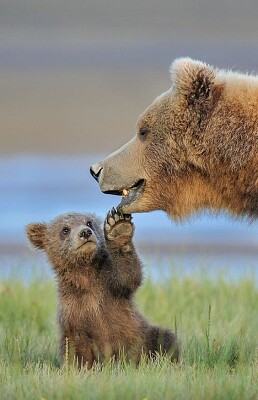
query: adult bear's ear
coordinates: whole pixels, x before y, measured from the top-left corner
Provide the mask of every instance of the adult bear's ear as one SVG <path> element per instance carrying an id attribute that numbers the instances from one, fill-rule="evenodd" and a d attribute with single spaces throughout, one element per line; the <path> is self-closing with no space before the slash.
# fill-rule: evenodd
<path id="1" fill-rule="evenodd" d="M 189 105 L 199 105 L 207 103 L 212 96 L 212 91 L 216 74 L 213 68 L 206 64 L 198 61 L 193 60 L 190 58 L 181 58 L 175 60 L 172 64 L 170 69 L 171 77 L 172 81 L 177 93 L 182 96 L 186 99 Z"/>
<path id="2" fill-rule="evenodd" d="M 45 246 L 45 238 L 47 226 L 47 224 L 43 223 L 32 223 L 26 226 L 26 231 L 27 237 L 30 242 L 35 248 L 39 249 L 44 250 Z"/>

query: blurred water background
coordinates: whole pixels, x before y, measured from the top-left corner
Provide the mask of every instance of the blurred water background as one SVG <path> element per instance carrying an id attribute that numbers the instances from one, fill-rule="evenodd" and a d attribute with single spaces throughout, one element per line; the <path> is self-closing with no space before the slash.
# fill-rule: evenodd
<path id="1" fill-rule="evenodd" d="M 33 269 L 45 262 L 28 248 L 23 228 L 28 222 L 48 220 L 65 211 L 93 211 L 104 217 L 107 210 L 119 202 L 118 198 L 101 194 L 97 185 L 89 175 L 89 164 L 104 157 L 130 139 L 134 133 L 138 116 L 159 94 L 170 87 L 168 68 L 175 57 L 188 56 L 202 60 L 221 68 L 231 68 L 251 73 L 258 73 L 257 41 L 258 29 L 258 3 L 250 0 L 243 2 L 239 0 L 220 1 L 190 0 L 172 1 L 164 0 L 122 1 L 114 0 L 76 1 L 58 0 L 0 0 L 0 235 L 0 278 L 14 273 L 25 280 L 29 279 Z M 180 224 L 174 224 L 162 211 L 134 216 L 136 227 L 135 241 L 148 269 L 156 276 L 167 267 L 177 268 L 180 273 L 192 273 L 201 266 L 205 274 L 227 271 L 233 279 L 251 272 L 257 280 L 258 222 L 236 221 L 225 215 L 216 216 L 205 213 Z"/>

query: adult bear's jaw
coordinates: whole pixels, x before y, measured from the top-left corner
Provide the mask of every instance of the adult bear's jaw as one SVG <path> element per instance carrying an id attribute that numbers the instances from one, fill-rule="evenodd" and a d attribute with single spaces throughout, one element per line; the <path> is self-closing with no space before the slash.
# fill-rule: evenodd
<path id="1" fill-rule="evenodd" d="M 136 212 L 135 211 L 135 205 L 137 209 L 137 203 L 139 199 L 140 198 L 141 198 L 144 191 L 145 185 L 145 179 L 141 179 L 138 181 L 133 185 L 129 188 L 124 188 L 123 190 L 113 191 L 108 191 L 109 195 L 110 194 L 122 195 L 122 199 L 118 206 L 118 210 L 119 209 L 124 213 Z"/>

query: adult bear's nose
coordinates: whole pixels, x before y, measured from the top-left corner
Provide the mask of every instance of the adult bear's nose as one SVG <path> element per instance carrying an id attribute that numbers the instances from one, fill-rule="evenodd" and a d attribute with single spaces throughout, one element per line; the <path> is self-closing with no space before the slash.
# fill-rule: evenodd
<path id="1" fill-rule="evenodd" d="M 93 164 L 90 168 L 90 172 L 93 177 L 97 182 L 99 181 L 99 177 L 103 168 L 101 165 L 102 164 L 97 163 L 95 164 Z"/>
<path id="2" fill-rule="evenodd" d="M 90 229 L 86 228 L 84 228 L 84 229 L 80 231 L 79 236 L 79 238 L 83 240 L 87 239 L 92 235 L 92 231 Z"/>

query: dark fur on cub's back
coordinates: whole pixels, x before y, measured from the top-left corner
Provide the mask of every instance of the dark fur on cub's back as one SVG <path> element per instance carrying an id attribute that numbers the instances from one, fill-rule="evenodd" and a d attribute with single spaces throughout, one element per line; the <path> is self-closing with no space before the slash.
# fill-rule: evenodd
<path id="1" fill-rule="evenodd" d="M 60 350 L 62 361 L 68 349 L 68 358 L 70 363 L 76 362 L 89 368 L 96 362 L 103 362 L 112 358 L 117 359 L 123 352 L 123 357 L 136 363 L 140 361 L 141 355 L 145 354 L 149 357 L 155 357 L 157 353 L 164 353 L 176 362 L 179 357 L 179 352 L 175 334 L 166 329 L 151 326 L 137 310 L 134 303 L 134 293 L 141 284 L 142 278 L 141 264 L 132 242 L 134 226 L 129 215 L 124 215 L 113 209 L 108 215 L 104 224 L 104 231 L 101 226 L 101 222 L 96 215 L 71 213 L 63 214 L 49 223 L 35 223 L 27 226 L 27 236 L 32 245 L 37 248 L 45 251 L 57 277 L 59 297 L 59 308 L 58 317 L 60 332 Z"/>

